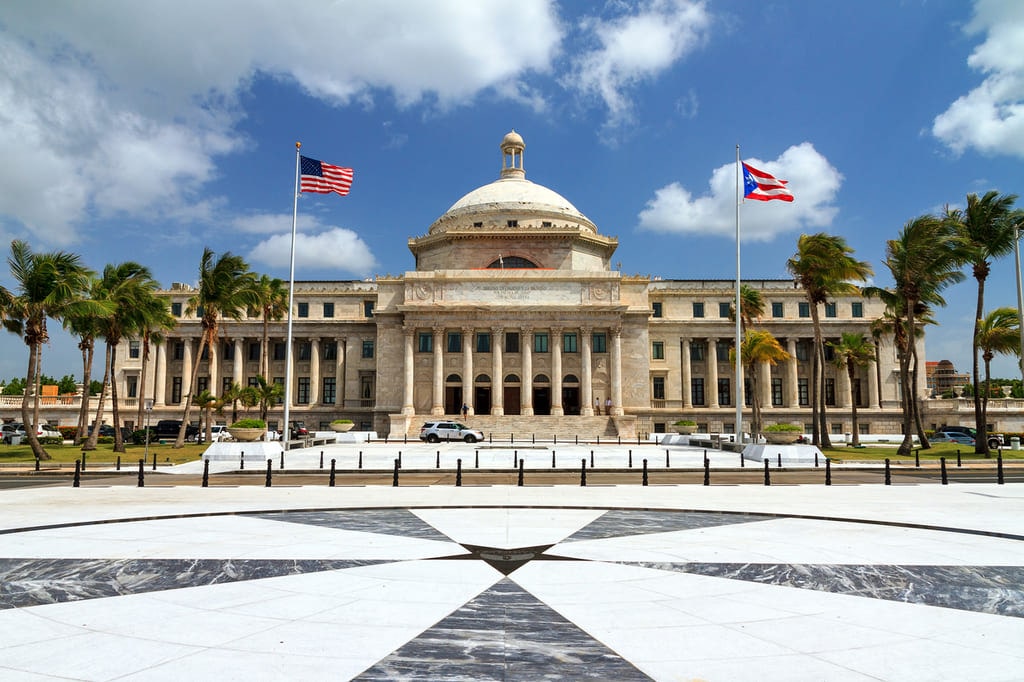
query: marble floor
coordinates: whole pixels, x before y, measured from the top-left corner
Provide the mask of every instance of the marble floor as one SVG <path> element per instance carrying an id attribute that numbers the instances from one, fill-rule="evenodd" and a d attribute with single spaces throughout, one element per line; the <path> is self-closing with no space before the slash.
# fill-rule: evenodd
<path id="1" fill-rule="evenodd" d="M 168 486 L 19 489 L 0 492 L 0 680 L 759 680 L 1021 680 L 1024 670 L 1024 485 L 979 484 L 900 486 L 668 486 L 412 488 L 368 487 L 176 487 L 168 476 Z"/>

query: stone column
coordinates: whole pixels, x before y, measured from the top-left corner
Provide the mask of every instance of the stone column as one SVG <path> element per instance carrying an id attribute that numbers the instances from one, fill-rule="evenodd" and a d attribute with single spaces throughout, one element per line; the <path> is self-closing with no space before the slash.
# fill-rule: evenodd
<path id="1" fill-rule="evenodd" d="M 681 345 L 681 382 L 682 404 L 684 409 L 692 408 L 692 392 L 691 388 L 692 378 L 692 372 L 690 352 L 691 339 L 687 337 L 680 338 Z"/>
<path id="2" fill-rule="evenodd" d="M 554 416 L 564 416 L 564 410 L 562 402 L 562 331 L 559 327 L 550 329 L 550 336 L 552 360 L 552 371 L 551 384 L 552 388 L 551 403 L 551 414 Z"/>
<path id="3" fill-rule="evenodd" d="M 798 387 L 797 339 L 793 337 L 787 338 L 787 351 L 792 358 L 786 362 L 786 369 L 785 396 L 784 403 L 786 407 L 795 408 L 799 406 Z"/>
<path id="4" fill-rule="evenodd" d="M 403 401 L 402 414 L 407 415 L 415 415 L 415 409 L 413 400 L 414 382 L 414 341 L 415 329 L 408 327 L 403 327 L 404 344 Z"/>
<path id="5" fill-rule="evenodd" d="M 310 386 L 309 405 L 312 406 L 319 404 L 319 387 L 321 382 L 320 373 L 320 337 L 310 337 Z"/>
<path id="6" fill-rule="evenodd" d="M 758 377 L 760 396 L 760 400 L 762 409 L 770 409 L 773 407 L 771 397 L 771 364 L 767 362 L 762 362 L 758 369 Z"/>
<path id="7" fill-rule="evenodd" d="M 343 336 L 336 339 L 337 349 L 336 365 L 335 369 L 336 377 L 336 400 L 335 404 L 338 409 L 344 409 L 345 405 L 346 344 L 347 338 Z"/>
<path id="8" fill-rule="evenodd" d="M 500 416 L 504 414 L 503 397 L 503 387 L 504 383 L 503 370 L 503 349 L 502 345 L 504 336 L 503 328 L 497 327 L 491 328 L 492 336 L 491 340 L 492 366 L 492 400 L 491 415 Z"/>
<path id="9" fill-rule="evenodd" d="M 209 391 L 216 396 L 220 391 L 218 383 L 219 355 L 219 350 L 221 346 L 220 341 L 213 341 L 208 350 Z"/>
<path id="10" fill-rule="evenodd" d="M 444 415 L 444 375 L 443 352 L 444 330 L 442 327 L 433 327 L 433 382 L 431 415 Z"/>
<path id="11" fill-rule="evenodd" d="M 866 366 L 868 378 L 868 408 L 881 407 L 876 365 L 875 361 L 871 360 Z"/>
<path id="12" fill-rule="evenodd" d="M 592 381 L 592 372 L 591 349 L 592 342 L 591 335 L 591 329 L 587 327 L 581 327 L 579 330 L 580 337 L 581 357 L 581 397 L 582 401 L 581 414 L 584 416 L 594 416 L 593 402 L 595 397 L 593 394 Z"/>
<path id="13" fill-rule="evenodd" d="M 611 392 L 612 407 L 611 416 L 620 416 L 624 414 L 624 410 L 622 394 L 622 331 L 621 327 L 614 327 L 610 330 L 612 338 L 610 364 L 611 362 L 611 384 L 610 388 Z"/>
<path id="14" fill-rule="evenodd" d="M 194 388 L 191 384 L 193 361 L 193 342 L 191 338 L 184 338 L 184 347 L 182 369 L 182 402 L 185 402 L 185 396 L 189 394 L 194 394 Z"/>
<path id="15" fill-rule="evenodd" d="M 462 328 L 463 358 L 463 403 L 468 406 L 469 410 L 468 415 L 475 415 L 473 400 L 474 396 L 473 355 L 472 350 L 473 332 L 472 328 Z"/>
<path id="16" fill-rule="evenodd" d="M 169 340 L 166 340 L 162 343 L 155 344 L 156 360 L 155 366 L 154 393 L 154 406 L 166 406 L 166 376 L 167 354 L 166 346 Z"/>
<path id="17" fill-rule="evenodd" d="M 241 385 L 243 380 L 245 356 L 244 355 L 244 339 L 240 337 L 236 337 L 233 341 L 234 346 L 234 350 L 232 370 L 232 383 Z"/>
<path id="18" fill-rule="evenodd" d="M 532 360 L 533 330 L 524 326 L 521 330 L 522 345 L 522 371 L 523 373 L 521 387 L 521 414 L 525 416 L 533 415 L 534 411 L 532 403 L 532 391 L 533 373 Z"/>
<path id="19" fill-rule="evenodd" d="M 852 387 L 847 369 L 844 367 L 835 369 L 836 381 L 836 408 L 849 408 L 852 402 Z"/>
<path id="20" fill-rule="evenodd" d="M 706 373 L 708 385 L 706 389 L 707 402 L 709 407 L 714 408 L 719 407 L 718 384 L 717 338 L 707 338 Z M 733 401 L 737 400 L 739 387 L 733 387 L 732 395 Z"/>

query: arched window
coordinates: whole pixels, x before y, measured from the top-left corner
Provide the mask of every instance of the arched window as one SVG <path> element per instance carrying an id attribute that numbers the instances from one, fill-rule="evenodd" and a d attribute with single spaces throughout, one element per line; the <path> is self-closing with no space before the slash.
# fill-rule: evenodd
<path id="1" fill-rule="evenodd" d="M 534 269 L 538 267 L 536 264 L 524 258 L 517 256 L 498 256 L 500 257 L 488 265 L 488 269 Z"/>
<path id="2" fill-rule="evenodd" d="M 456 374 L 451 374 L 447 376 L 445 381 L 448 383 L 461 383 L 461 379 L 460 375 Z"/>
<path id="3" fill-rule="evenodd" d="M 575 375 L 569 374 L 564 376 L 563 383 L 566 384 L 572 384 L 579 383 L 579 379 Z"/>
<path id="4" fill-rule="evenodd" d="M 481 374 L 476 377 L 476 383 L 490 383 L 491 380 L 488 374 Z"/>
<path id="5" fill-rule="evenodd" d="M 505 378 L 505 383 L 520 383 L 520 377 L 515 374 L 508 374 Z"/>
<path id="6" fill-rule="evenodd" d="M 547 384 L 551 382 L 548 376 L 543 374 L 538 374 L 534 379 L 534 384 Z"/>

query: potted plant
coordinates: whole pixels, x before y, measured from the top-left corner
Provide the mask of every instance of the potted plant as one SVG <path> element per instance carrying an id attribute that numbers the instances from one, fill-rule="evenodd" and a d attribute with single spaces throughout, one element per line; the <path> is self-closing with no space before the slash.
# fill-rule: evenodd
<path id="1" fill-rule="evenodd" d="M 267 432 L 265 421 L 258 419 L 242 419 L 230 425 L 228 430 L 234 440 L 242 442 L 250 442 L 257 441 L 264 437 Z"/>
<path id="2" fill-rule="evenodd" d="M 329 425 L 332 430 L 336 432 L 346 432 L 352 429 L 354 425 L 351 419 L 336 419 L 331 421 Z"/>
<path id="3" fill-rule="evenodd" d="M 697 422 L 690 420 L 680 420 L 672 424 L 678 434 L 687 435 L 694 433 L 697 427 Z"/>
<path id="4" fill-rule="evenodd" d="M 792 444 L 796 443 L 803 433 L 803 428 L 799 425 L 787 423 L 780 423 L 767 426 L 762 432 L 768 444 Z"/>

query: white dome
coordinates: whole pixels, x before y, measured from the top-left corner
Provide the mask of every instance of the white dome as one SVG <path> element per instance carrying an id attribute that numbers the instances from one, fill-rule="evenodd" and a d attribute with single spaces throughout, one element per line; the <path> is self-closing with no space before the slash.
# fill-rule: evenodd
<path id="1" fill-rule="evenodd" d="M 507 209 L 552 211 L 565 214 L 575 220 L 587 220 L 583 214 L 564 197 L 550 189 L 522 178 L 504 178 L 478 188 L 466 194 L 448 209 L 445 214 L 450 214 L 474 207 L 484 210 Z"/>

